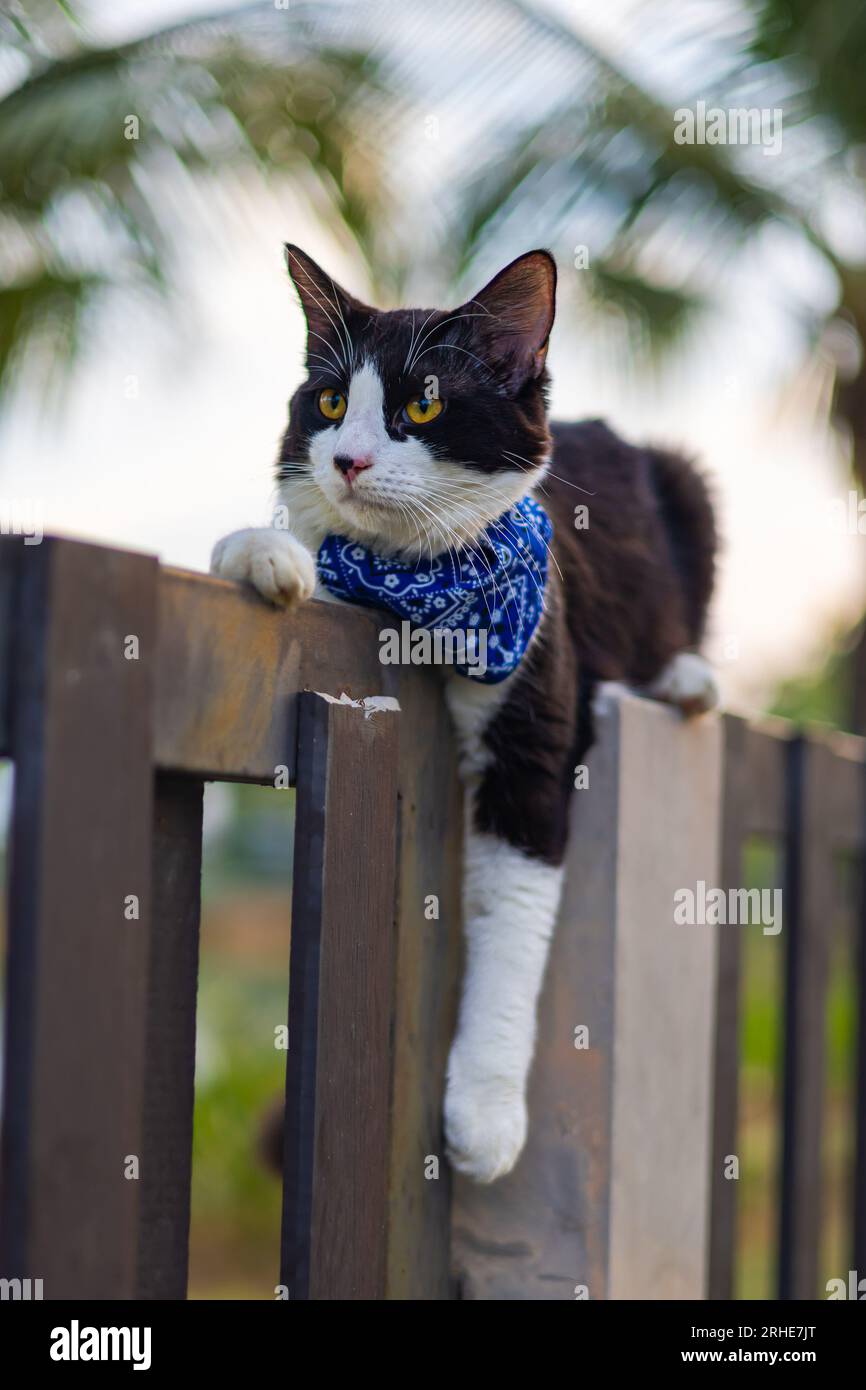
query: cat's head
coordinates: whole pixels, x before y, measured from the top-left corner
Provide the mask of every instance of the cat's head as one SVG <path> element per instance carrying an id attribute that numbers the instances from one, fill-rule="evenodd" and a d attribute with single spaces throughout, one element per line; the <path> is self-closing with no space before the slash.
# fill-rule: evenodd
<path id="1" fill-rule="evenodd" d="M 306 253 L 288 245 L 286 261 L 307 319 L 307 379 L 294 394 L 278 467 L 282 496 L 301 535 L 338 531 L 386 552 L 435 553 L 472 538 L 542 479 L 551 449 L 546 414 L 546 352 L 554 315 L 556 270 L 550 254 L 534 250 L 513 261 L 472 299 L 452 310 L 404 309 L 380 313 L 342 290 Z"/>

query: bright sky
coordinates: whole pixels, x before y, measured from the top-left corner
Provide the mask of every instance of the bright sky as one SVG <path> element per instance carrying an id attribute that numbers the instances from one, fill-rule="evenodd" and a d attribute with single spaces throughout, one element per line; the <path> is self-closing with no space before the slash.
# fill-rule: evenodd
<path id="1" fill-rule="evenodd" d="M 158 324 L 144 311 L 115 313 L 80 368 L 62 415 L 46 417 L 40 400 L 20 400 L 3 425 L 2 495 L 39 498 L 46 529 L 155 552 L 166 562 L 205 569 L 212 543 L 228 530 L 268 520 L 272 465 L 288 399 L 300 377 L 302 320 L 282 267 L 281 243 L 297 240 L 353 291 L 367 294 L 362 275 L 289 192 L 267 192 L 234 179 L 207 187 L 189 184 L 178 256 L 183 294 L 174 322 Z M 561 258 L 560 320 L 551 347 L 554 416 L 602 415 L 629 438 L 676 443 L 703 461 L 716 486 L 727 547 L 709 649 L 722 663 L 722 679 L 734 703 L 761 703 L 778 678 L 819 660 L 835 629 L 855 617 L 863 600 L 863 536 L 839 534 L 827 521 L 827 500 L 844 497 L 849 486 L 842 453 L 815 420 L 815 406 L 826 394 L 827 380 L 803 365 L 801 348 L 768 277 L 811 285 L 817 302 L 833 292 L 811 259 L 779 236 L 766 236 L 724 296 L 727 310 L 691 342 L 688 354 L 658 381 L 631 380 L 590 331 L 582 331 L 579 271 Z M 644 7 L 634 0 L 564 3 L 551 4 L 632 63 Z M 126 0 L 121 23 L 130 30 L 194 7 L 176 0 Z M 435 151 L 439 178 L 460 157 L 462 136 L 451 121 Z M 537 242 L 529 226 L 511 255 Z M 574 245 L 582 244 L 584 228 L 574 227 Z"/>

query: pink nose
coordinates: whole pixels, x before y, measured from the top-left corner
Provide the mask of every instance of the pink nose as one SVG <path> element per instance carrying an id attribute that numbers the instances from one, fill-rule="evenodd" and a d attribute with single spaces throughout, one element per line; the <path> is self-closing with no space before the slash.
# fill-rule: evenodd
<path id="1" fill-rule="evenodd" d="M 373 460 L 369 456 L 353 457 L 342 455 L 335 455 L 333 461 L 335 466 L 350 485 L 360 472 L 372 466 Z"/>

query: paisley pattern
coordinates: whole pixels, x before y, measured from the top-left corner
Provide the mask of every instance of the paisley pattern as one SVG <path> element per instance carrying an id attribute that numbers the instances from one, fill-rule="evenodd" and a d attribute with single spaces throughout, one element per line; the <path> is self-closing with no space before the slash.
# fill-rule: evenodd
<path id="1" fill-rule="evenodd" d="M 380 556 L 360 543 L 334 533 L 325 537 L 317 556 L 319 580 L 335 597 L 367 607 L 386 609 L 419 628 L 459 630 L 465 634 L 487 632 L 487 670 L 482 674 L 465 666 L 454 666 L 457 673 L 488 683 L 498 683 L 515 670 L 526 651 L 541 615 L 548 570 L 548 549 L 553 527 L 544 509 L 528 494 L 483 532 L 471 545 L 427 559 L 410 561 Z"/>

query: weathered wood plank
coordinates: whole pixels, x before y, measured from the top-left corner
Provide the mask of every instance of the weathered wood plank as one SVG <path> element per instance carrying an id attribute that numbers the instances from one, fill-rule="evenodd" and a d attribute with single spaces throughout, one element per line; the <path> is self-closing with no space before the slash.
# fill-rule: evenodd
<path id="1" fill-rule="evenodd" d="M 537 1048 L 529 1089 L 529 1135 L 526 1149 L 514 1172 L 485 1189 L 456 1176 L 453 1227 L 454 1260 L 464 1300 L 554 1300 L 574 1298 L 576 1285 L 585 1285 L 592 1299 L 604 1298 L 608 1287 L 616 925 L 611 893 L 617 871 L 618 847 L 616 828 L 619 806 L 617 714 L 600 722 L 599 741 L 588 756 L 590 787 L 575 794 L 568 875 L 540 1003 Z M 588 1029 L 589 1050 L 575 1051 L 575 1028 Z"/>
<path id="2" fill-rule="evenodd" d="M 530 1089 L 530 1131 L 526 1151 L 514 1172 L 485 1190 L 457 1180 L 454 1245 L 466 1298 L 533 1300 L 573 1299 L 582 1286 L 592 1298 L 701 1298 L 706 1288 L 710 1161 L 710 1104 L 717 928 L 674 923 L 675 890 L 717 881 L 721 760 L 719 723 L 711 719 L 687 724 L 662 706 L 612 694 L 599 721 L 599 741 L 589 756 L 590 787 L 576 793 L 567 882 L 541 1003 L 538 1048 Z M 589 1027 L 589 1048 L 575 1047 L 575 1029 Z"/>
<path id="3" fill-rule="evenodd" d="M 444 1156 L 442 1113 L 445 1068 L 455 1020 L 459 958 L 462 867 L 462 797 L 457 779 L 452 733 L 439 682 L 427 672 L 405 670 L 401 678 L 400 803 L 400 866 L 387 1292 L 389 1300 L 444 1300 L 452 1296 L 450 1261 L 450 1168 Z"/>
<path id="4" fill-rule="evenodd" d="M 675 713 L 629 699 L 621 705 L 619 868 L 617 891 L 617 931 L 609 1298 L 705 1298 L 707 1274 L 714 1017 L 718 932 L 740 928 L 676 924 L 673 914 L 677 890 L 718 883 L 722 760 L 721 729 L 715 717 L 685 722 Z M 647 815 L 647 806 L 655 804 L 657 814 Z"/>
<path id="5" fill-rule="evenodd" d="M 140 1233 L 138 1256 L 138 1297 L 144 1299 L 181 1299 L 186 1298 L 191 1185 L 201 872 L 203 783 L 190 777 L 160 774 L 155 783 L 147 1041 L 141 1176 Z"/>
<path id="6" fill-rule="evenodd" d="M 812 1299 L 818 1296 L 818 1263 L 821 1222 L 821 1168 L 824 1085 L 825 1021 L 829 928 L 835 905 L 835 891 L 828 805 L 835 770 L 834 757 L 827 744 L 805 738 L 792 739 L 789 751 L 788 812 L 789 816 L 784 897 L 784 917 L 786 940 L 782 1169 L 779 1238 L 779 1297 L 783 1299 Z"/>
<path id="7" fill-rule="evenodd" d="M 813 739 L 824 744 L 832 759 L 832 774 L 823 790 L 823 802 L 827 837 L 835 850 L 856 851 L 863 849 L 866 839 L 862 813 L 865 741 L 861 738 L 841 733 L 833 732 L 818 736 L 812 735 Z"/>
<path id="8" fill-rule="evenodd" d="M 399 714 L 391 712 L 373 714 L 308 693 L 299 697 L 296 837 L 290 974 L 281 1279 L 292 1299 L 382 1299 L 386 1292 L 394 965 Z"/>
<path id="9" fill-rule="evenodd" d="M 151 731 L 156 639 L 156 561 L 143 557 L 57 539 L 23 551 L 16 625 L 12 742 L 17 774 L 12 819 L 2 1187 L 2 1274 L 42 1279 L 46 1298 L 129 1298 L 135 1296 L 140 1184 L 127 1164 L 141 1156 L 145 1053 L 148 925 L 151 911 Z M 139 660 L 125 659 L 125 640 L 138 638 Z M 138 920 L 126 918 L 132 894 L 138 901 Z"/>
<path id="10" fill-rule="evenodd" d="M 289 615 L 263 602 L 251 589 L 213 578 L 169 569 L 160 576 L 159 654 L 155 756 L 158 767 L 208 777 L 273 784 L 275 770 L 295 748 L 296 694 L 305 689 L 361 697 L 378 694 L 397 694 L 397 670 L 379 663 L 377 633 L 382 622 L 371 614 L 332 603 L 310 602 Z"/>
<path id="11" fill-rule="evenodd" d="M 733 1299 L 736 1237 L 736 1211 L 737 1183 L 726 1176 L 727 1156 L 737 1153 L 738 1127 L 741 934 L 737 929 L 718 932 L 717 987 L 713 1090 L 713 1120 L 708 1297 L 715 1300 Z M 724 763 L 722 798 L 720 863 L 720 885 L 727 890 L 742 883 L 744 828 L 746 822 L 751 763 L 744 756 L 749 727 L 736 717 L 723 716 Z M 754 747 L 754 736 L 747 740 Z"/>
<path id="12" fill-rule="evenodd" d="M 743 788 L 740 806 L 743 838 L 755 835 L 770 837 L 781 837 L 787 832 L 786 800 L 787 795 L 786 774 L 786 756 L 791 734 L 791 726 L 776 720 L 756 723 L 739 721 L 741 728 L 738 756 L 742 766 Z"/>

